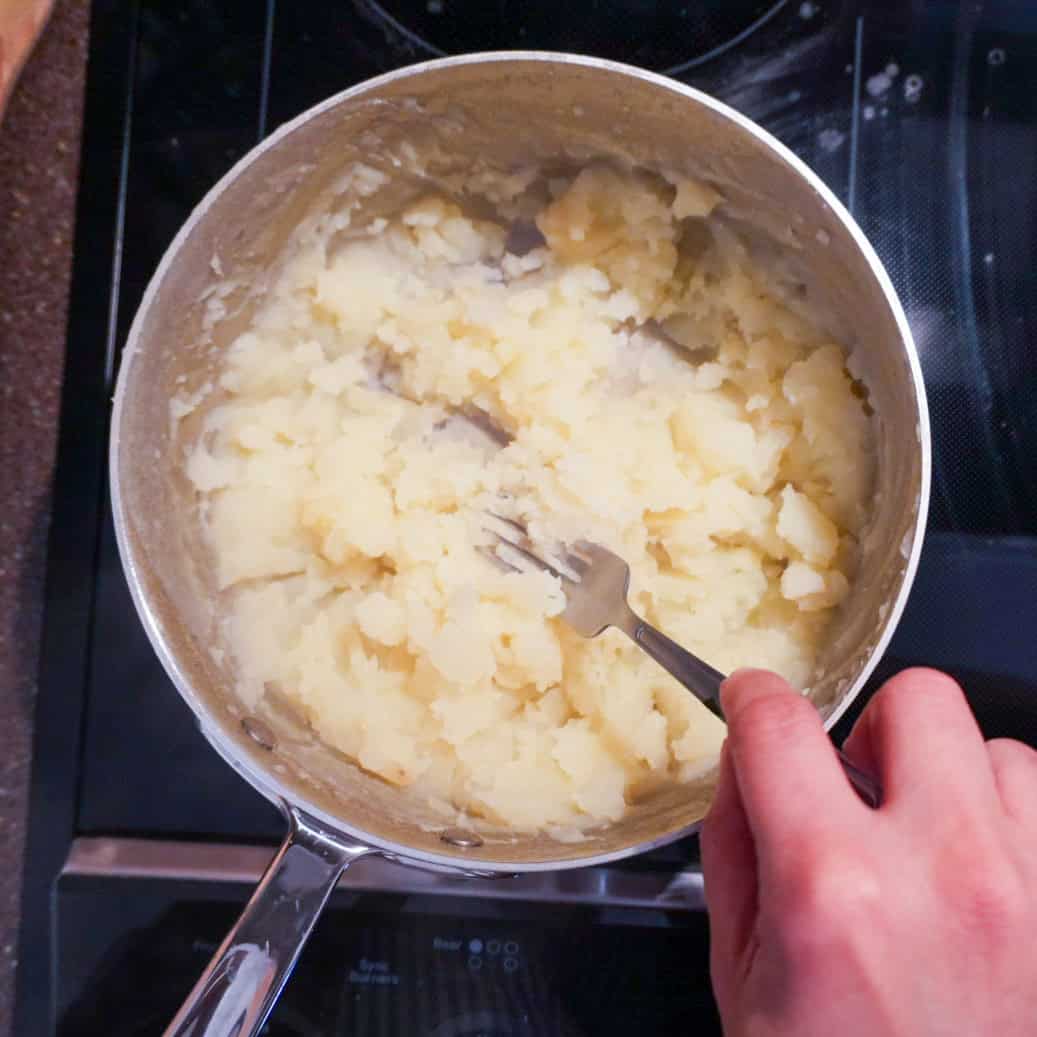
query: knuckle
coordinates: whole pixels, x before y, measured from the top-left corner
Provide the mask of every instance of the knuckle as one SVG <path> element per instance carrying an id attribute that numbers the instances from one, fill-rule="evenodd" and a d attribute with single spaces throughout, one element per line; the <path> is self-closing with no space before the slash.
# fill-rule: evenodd
<path id="1" fill-rule="evenodd" d="M 1029 824 L 1031 818 L 1037 817 L 1033 806 L 1037 801 L 1037 754 L 1030 747 L 1010 738 L 997 738 L 987 743 L 987 752 L 1004 809 L 1018 821 Z"/>
<path id="2" fill-rule="evenodd" d="M 785 920 L 783 931 L 786 952 L 804 961 L 845 951 L 869 918 L 874 918 L 879 906 L 880 892 L 878 880 L 873 870 L 858 857 L 843 850 L 828 849 L 806 855 L 800 865 L 787 879 L 780 899 Z"/>
<path id="3" fill-rule="evenodd" d="M 1026 903 L 1018 883 L 1012 880 L 972 882 L 965 896 L 966 919 L 981 932 L 991 936 L 996 936 L 1007 930 L 1014 928 L 1023 915 Z"/>
<path id="4" fill-rule="evenodd" d="M 997 944 L 1006 933 L 1027 924 L 1026 920 L 1031 910 L 1031 897 L 1022 878 L 1008 861 L 992 854 L 980 854 L 969 861 L 968 870 L 947 878 L 945 884 L 956 905 L 963 926 L 973 937 Z"/>
<path id="5" fill-rule="evenodd" d="M 988 753 L 1003 808 L 1008 814 L 1028 829 L 1037 821 L 1037 752 L 1021 742 L 1009 739 L 996 739 L 988 743 Z"/>
<path id="6" fill-rule="evenodd" d="M 741 730 L 751 732 L 758 738 L 777 741 L 786 739 L 806 723 L 817 723 L 816 712 L 812 704 L 802 696 L 787 694 L 762 696 L 746 705 L 738 715 L 736 723 Z"/>
<path id="7" fill-rule="evenodd" d="M 902 671 L 885 683 L 880 693 L 883 699 L 902 698 L 909 695 L 913 698 L 941 702 L 965 703 L 964 693 L 958 682 L 944 672 L 924 667 L 913 667 Z"/>
<path id="8" fill-rule="evenodd" d="M 800 969 L 809 974 L 817 963 L 838 961 L 842 956 L 842 949 L 847 939 L 846 933 L 831 919 L 813 919 L 800 915 L 787 917 L 781 927 L 779 942 L 783 955 Z"/>
<path id="9" fill-rule="evenodd" d="M 1006 769 L 1025 777 L 1032 781 L 1037 780 L 1037 751 L 1024 743 L 1010 738 L 999 738 L 988 741 L 988 750 L 995 767 Z"/>

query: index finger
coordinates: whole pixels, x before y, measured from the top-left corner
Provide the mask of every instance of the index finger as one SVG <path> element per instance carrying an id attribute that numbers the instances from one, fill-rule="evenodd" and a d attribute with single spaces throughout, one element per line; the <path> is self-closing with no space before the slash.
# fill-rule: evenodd
<path id="1" fill-rule="evenodd" d="M 834 821 L 865 809 L 850 787 L 814 705 L 774 673 L 758 670 L 738 670 L 725 681 L 720 694 L 728 728 L 728 742 L 743 804 L 756 846 L 761 872 L 771 864 L 780 864 L 790 855 L 799 858 L 803 844 L 831 830 Z"/>

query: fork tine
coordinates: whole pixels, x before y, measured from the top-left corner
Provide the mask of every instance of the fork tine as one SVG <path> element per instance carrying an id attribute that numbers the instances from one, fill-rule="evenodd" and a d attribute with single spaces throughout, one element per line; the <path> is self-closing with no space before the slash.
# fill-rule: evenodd
<path id="1" fill-rule="evenodd" d="M 588 560 L 572 551 L 566 551 L 562 559 L 568 568 L 570 568 L 578 577 L 583 577 L 590 568 L 591 564 Z"/>
<path id="2" fill-rule="evenodd" d="M 606 550 L 601 545 L 584 540 L 577 540 L 572 546 L 573 550 L 588 564 L 592 564 L 596 557 L 600 557 L 601 553 Z"/>
<path id="3" fill-rule="evenodd" d="M 500 553 L 501 549 L 506 549 L 538 568 L 566 582 L 571 582 L 571 578 L 528 548 L 533 546 L 526 535 L 522 533 L 519 538 L 520 542 L 513 540 L 498 530 L 483 526 L 484 531 L 495 537 L 497 541 L 497 548 L 485 548 L 482 553 L 489 553 L 496 560 L 508 566 L 512 571 L 521 572 L 524 568 L 503 557 Z M 494 515 L 499 520 L 516 531 L 522 530 L 518 524 Z"/>
<path id="4" fill-rule="evenodd" d="M 516 520 L 508 518 L 492 511 L 488 511 L 485 513 L 495 520 L 508 527 L 519 535 L 524 541 L 528 542 L 528 531 L 521 523 Z"/>
<path id="5" fill-rule="evenodd" d="M 530 553 L 537 558 L 540 564 L 544 564 L 536 554 L 535 546 L 524 526 L 516 520 L 509 519 L 493 512 L 485 512 L 488 516 L 505 527 L 506 531 L 491 527 L 483 527 L 484 531 L 489 533 L 502 542 Z"/>
<path id="6" fill-rule="evenodd" d="M 484 526 L 483 530 L 496 538 L 498 542 L 498 547 L 506 547 L 541 570 L 546 571 L 568 584 L 578 583 L 588 565 L 573 564 L 571 557 L 563 552 L 556 561 L 549 561 L 540 555 L 525 526 L 521 522 L 487 510 L 485 514 L 503 527 L 506 531 L 490 526 Z M 509 562 L 516 571 L 523 571 Z"/>
<path id="7" fill-rule="evenodd" d="M 534 553 L 518 545 L 511 541 L 504 539 L 504 543 L 513 551 L 530 562 L 538 568 L 549 573 L 565 582 L 570 582 L 568 577 L 546 561 Z"/>
<path id="8" fill-rule="evenodd" d="M 599 544 L 583 540 L 579 540 L 570 545 L 569 549 L 585 568 L 590 568 L 607 560 L 621 560 L 613 552 Z"/>
<path id="9" fill-rule="evenodd" d="M 486 545 L 479 545 L 476 550 L 502 571 L 508 573 L 515 573 L 523 571 L 520 568 L 510 563 L 499 555 L 494 549 Z"/>

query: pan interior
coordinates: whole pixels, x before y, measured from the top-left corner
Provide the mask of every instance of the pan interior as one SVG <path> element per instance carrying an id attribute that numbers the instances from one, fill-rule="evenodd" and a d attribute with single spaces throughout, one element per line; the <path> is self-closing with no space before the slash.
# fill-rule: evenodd
<path id="1" fill-rule="evenodd" d="M 210 393 L 187 420 L 170 420 L 170 400 L 211 386 L 224 348 L 245 328 L 291 234 L 304 219 L 349 208 L 356 223 L 390 212 L 419 191 L 479 172 L 498 177 L 535 164 L 575 166 L 599 159 L 692 175 L 718 186 L 727 199 L 727 211 L 759 248 L 780 250 L 788 269 L 837 337 L 849 345 L 877 412 L 878 491 L 856 583 L 831 630 L 810 695 L 829 719 L 852 697 L 893 619 L 910 571 L 925 482 L 924 414 L 896 305 L 852 231 L 813 182 L 751 128 L 674 84 L 596 62 L 521 55 L 440 62 L 383 78 L 326 103 L 282 130 L 238 167 L 211 193 L 175 242 L 151 284 L 131 333 L 120 378 L 112 450 L 115 508 L 123 558 L 149 633 L 181 692 L 225 755 L 266 794 L 287 800 L 336 829 L 419 860 L 504 868 L 573 865 L 630 852 L 680 836 L 703 817 L 711 798 L 715 776 L 663 791 L 633 807 L 624 819 L 572 843 L 485 829 L 480 847 L 450 847 L 439 836 L 453 822 L 418 800 L 370 776 L 314 739 L 289 711 L 270 702 L 252 716 L 234 695 L 235 673 L 217 643 L 218 602 L 196 514 L 195 492 L 182 473 L 185 448 L 219 393 Z M 373 194 L 358 168 L 380 172 L 389 184 Z"/>

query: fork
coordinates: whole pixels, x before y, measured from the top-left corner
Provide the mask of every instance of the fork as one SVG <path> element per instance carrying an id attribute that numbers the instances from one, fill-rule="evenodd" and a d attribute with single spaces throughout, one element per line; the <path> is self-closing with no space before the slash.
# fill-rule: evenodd
<path id="1" fill-rule="evenodd" d="M 484 527 L 496 540 L 495 546 L 481 546 L 480 551 L 501 569 L 518 573 L 531 566 L 554 575 L 561 581 L 567 602 L 561 616 L 577 634 L 587 638 L 596 637 L 610 626 L 618 628 L 718 716 L 723 717 L 719 694 L 724 675 L 662 633 L 634 612 L 627 602 L 630 574 L 629 566 L 622 558 L 599 544 L 580 541 L 561 553 L 558 560 L 545 560 L 537 550 L 527 531 L 519 522 L 489 512 L 497 528 Z M 833 746 L 850 784 L 867 805 L 877 809 L 882 800 L 881 787 L 875 778 L 855 765 L 838 747 Z"/>

